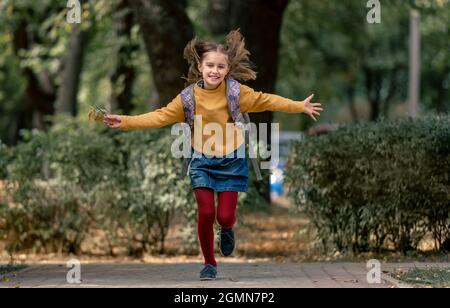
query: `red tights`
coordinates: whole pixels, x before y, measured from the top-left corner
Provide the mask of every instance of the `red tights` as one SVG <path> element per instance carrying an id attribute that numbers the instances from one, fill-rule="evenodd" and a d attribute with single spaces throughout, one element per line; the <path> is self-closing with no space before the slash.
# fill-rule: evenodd
<path id="1" fill-rule="evenodd" d="M 214 196 L 214 190 L 207 188 L 202 187 L 194 189 L 197 202 L 198 210 L 198 234 L 202 252 L 204 257 L 205 263 L 217 266 L 214 254 L 214 228 L 213 228 L 216 217 L 215 201 Z M 232 191 L 218 192 L 217 221 L 222 229 L 231 229 L 234 225 L 236 221 L 236 212 L 238 192 Z"/>

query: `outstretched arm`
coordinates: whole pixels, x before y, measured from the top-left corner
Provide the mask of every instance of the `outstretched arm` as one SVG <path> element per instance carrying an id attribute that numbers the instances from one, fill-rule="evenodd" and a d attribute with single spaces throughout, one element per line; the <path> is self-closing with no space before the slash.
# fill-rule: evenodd
<path id="1" fill-rule="evenodd" d="M 244 85 L 240 85 L 240 96 L 241 112 L 252 112 L 275 111 L 290 113 L 305 113 L 315 120 L 314 115 L 320 116 L 318 111 L 323 110 L 320 103 L 312 103 L 313 94 L 303 101 L 296 101 L 276 95 L 255 91 L 251 88 Z"/>
<path id="2" fill-rule="evenodd" d="M 160 128 L 174 123 L 183 122 L 184 120 L 184 112 L 183 110 L 180 96 L 179 95 L 165 107 L 144 114 L 133 116 L 106 114 L 104 117 L 104 122 L 108 127 L 115 128 L 119 128 L 125 131 L 133 129 L 148 128 Z"/>

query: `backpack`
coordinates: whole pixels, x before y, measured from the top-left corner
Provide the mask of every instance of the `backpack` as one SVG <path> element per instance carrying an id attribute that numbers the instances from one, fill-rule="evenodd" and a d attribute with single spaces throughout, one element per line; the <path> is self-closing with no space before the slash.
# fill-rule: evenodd
<path id="1" fill-rule="evenodd" d="M 250 122 L 249 114 L 240 112 L 240 86 L 238 81 L 227 77 L 226 82 L 226 92 L 228 103 L 228 110 L 233 120 L 238 127 L 243 127 Z M 185 88 L 181 93 L 181 97 L 185 118 L 185 123 L 189 125 L 191 133 L 193 129 L 195 112 L 195 107 L 194 84 L 192 84 Z M 244 128 L 244 134 L 245 144 L 248 148 L 250 153 L 250 159 L 258 181 L 262 180 L 261 173 L 255 156 L 253 147 L 250 146 L 250 138 L 251 132 Z M 181 178 L 187 175 L 188 166 L 191 158 L 182 158 L 182 165 Z M 184 131 L 184 136 L 190 136 L 190 132 Z"/>

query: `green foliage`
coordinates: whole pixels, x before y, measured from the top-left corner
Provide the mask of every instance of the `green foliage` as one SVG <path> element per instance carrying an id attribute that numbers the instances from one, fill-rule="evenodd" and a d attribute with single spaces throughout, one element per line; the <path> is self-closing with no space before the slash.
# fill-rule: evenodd
<path id="1" fill-rule="evenodd" d="M 87 234 L 86 230 L 92 222 L 90 218 L 99 192 L 114 193 L 114 189 L 109 178 L 114 179 L 114 170 L 109 167 L 116 157 L 108 150 L 112 145 L 111 140 L 88 129 L 81 129 L 77 132 L 75 123 L 58 124 L 48 133 L 33 131 L 24 133 L 24 141 L 13 150 L 13 158 L 8 167 L 8 190 L 15 206 L 6 206 L 2 212 L 2 217 L 6 224 L 2 229 L 2 233 L 6 234 L 8 251 L 14 251 L 32 248 L 36 251 L 53 252 L 64 252 L 79 253 L 81 249 L 81 244 Z"/>
<path id="2" fill-rule="evenodd" d="M 10 148 L 7 160 L 0 159 L 0 168 L 6 175 L 7 192 L 10 202 L 4 202 L 0 215 L 0 237 L 5 239 L 9 252 L 30 249 L 35 251 L 80 253 L 83 249 L 83 244 L 92 243 L 92 237 L 100 237 L 102 244 L 85 249 L 111 254 L 122 253 L 138 256 L 145 252 L 165 253 L 165 240 L 174 218 L 179 216 L 184 222 L 181 232 L 185 245 L 179 250 L 191 252 L 197 248 L 196 225 L 197 214 L 196 205 L 188 177 L 180 180 L 181 161 L 172 157 L 171 146 L 174 139 L 169 129 L 135 131 L 124 133 L 90 124 L 81 124 L 73 120 L 60 118 L 49 132 L 24 131 L 23 142 L 14 148 Z M 240 195 L 241 208 L 255 209 L 255 203 L 262 204 L 261 197 L 251 185 L 249 193 Z M 6 149 L 0 146 L 0 153 Z"/>
<path id="3" fill-rule="evenodd" d="M 20 67 L 19 62 L 14 56 L 12 50 L 12 36 L 0 30 L 0 109 L 0 137 L 5 143 L 9 144 L 11 141 L 11 134 L 15 134 L 15 127 L 14 123 L 11 123 L 11 115 L 16 114 L 22 110 L 22 107 L 20 101 L 25 87 L 23 78 L 20 75 Z"/>
<path id="4" fill-rule="evenodd" d="M 1 274 L 2 275 L 4 275 L 12 272 L 16 272 L 21 270 L 27 267 L 26 265 L 14 265 L 8 264 L 6 265 L 0 265 L 0 278 L 2 278 Z"/>
<path id="5" fill-rule="evenodd" d="M 17 277 L 17 272 L 18 272 L 28 267 L 25 265 L 16 265 L 12 263 L 11 264 L 1 265 L 0 266 L 0 282 L 9 282 L 12 278 Z"/>
<path id="6" fill-rule="evenodd" d="M 355 0 L 328 2 L 309 0 L 291 0 L 287 8 L 283 20 L 277 90 L 283 95 L 296 99 L 304 99 L 311 93 L 315 93 L 318 101 L 326 104 L 326 112 L 322 114 L 321 120 L 351 122 L 350 109 L 353 103 L 358 113 L 358 120 L 368 118 L 363 105 L 371 101 L 378 101 L 380 105 L 380 115 L 389 116 L 393 104 L 402 103 L 407 99 L 409 32 L 409 15 L 413 8 L 421 14 L 421 48 L 422 58 L 421 97 L 427 109 L 437 109 L 444 112 L 449 110 L 448 86 L 450 75 L 450 63 L 448 59 L 450 36 L 449 26 L 450 1 L 389 1 L 381 3 L 381 24 L 370 24 L 365 20 L 369 10 L 366 6 L 366 1 Z M 290 118 L 288 129 L 307 129 L 313 122 Z M 338 111 L 344 108 L 346 112 L 341 117 L 337 116 Z M 279 115 L 281 120 L 287 115 Z"/>
<path id="7" fill-rule="evenodd" d="M 4 179 L 6 176 L 6 168 L 10 159 L 11 159 L 10 155 L 10 151 L 5 144 L 2 143 L 1 138 L 0 140 L 0 179 Z"/>
<path id="8" fill-rule="evenodd" d="M 120 135 L 110 131 L 95 129 L 90 125 L 81 127 L 75 122 L 60 121 L 48 133 L 38 132 L 27 132 L 24 137 L 25 141 L 16 147 L 13 154 L 14 158 L 8 166 L 8 186 L 15 205 L 4 208 L 1 215 L 6 224 L 1 230 L 7 240 L 8 250 L 13 251 L 32 248 L 37 251 L 80 252 L 82 243 L 92 231 L 99 230 L 103 232 L 109 247 L 102 247 L 114 255 L 114 247 L 126 247 L 128 253 L 134 255 L 153 250 L 164 251 L 164 242 L 171 220 L 176 212 L 188 208 L 192 208 L 194 203 L 188 192 L 186 183 L 177 180 L 178 162 L 170 157 L 169 136 L 164 137 L 163 132 L 136 132 Z"/>
<path id="9" fill-rule="evenodd" d="M 1 0 L 0 5 L 0 138 L 7 144 L 15 144 L 18 127 L 23 127 L 24 117 L 31 116 L 30 104 L 24 100 L 27 83 L 25 69 L 31 69 L 38 78 L 48 76 L 49 84 L 39 80 L 39 84 L 48 93 L 56 94 L 61 80 L 66 53 L 70 50 L 69 41 L 73 25 L 66 22 L 67 6 L 67 1 L 23 1 Z M 87 112 L 91 103 L 100 105 L 107 101 L 110 95 L 108 86 L 109 76 L 116 62 L 111 60 L 111 51 L 118 47 L 122 39 L 117 37 L 112 19 L 112 12 L 118 1 L 100 0 L 93 2 L 84 2 L 82 10 L 82 16 L 81 29 L 86 31 L 87 35 L 86 57 L 83 62 L 83 73 L 79 93 L 80 102 L 78 108 L 81 114 Z M 27 49 L 14 50 L 14 45 L 16 32 L 20 24 L 25 24 L 28 36 Z M 141 63 L 146 55 L 142 52 L 142 57 L 135 61 Z M 133 39 L 137 40 L 137 31 L 133 31 Z M 143 78 L 147 81 L 148 77 L 139 75 L 139 80 Z M 140 97 L 139 101 L 145 101 L 145 97 Z M 135 94 L 142 95 L 141 90 Z M 140 89 L 145 87 L 140 84 Z"/>
<path id="10" fill-rule="evenodd" d="M 429 286 L 439 288 L 450 288 L 450 268 L 445 268 L 433 267 L 431 268 L 422 269 L 420 268 L 415 268 L 405 271 L 401 271 L 399 270 L 392 273 L 393 276 L 401 281 L 411 284 L 416 284 Z"/>
<path id="11" fill-rule="evenodd" d="M 429 109 L 448 113 L 450 110 L 450 98 L 449 94 L 450 76 L 450 63 L 449 59 L 450 39 L 450 1 L 431 1 L 422 11 L 421 21 L 422 57 L 423 59 L 421 81 L 422 79 L 422 91 L 427 94 L 422 96 L 422 103 Z"/>
<path id="12" fill-rule="evenodd" d="M 340 250 L 351 250 L 355 252 L 394 248 L 404 252 L 411 249 L 416 249 L 427 233 L 431 232 L 437 248 L 444 246 L 450 236 L 450 122 L 448 117 L 415 119 L 406 119 L 394 122 L 382 121 L 373 124 L 362 124 L 343 127 L 332 133 L 318 137 L 312 137 L 295 144 L 286 176 L 290 191 L 297 207 L 304 210 L 311 219 L 325 248 L 336 248 Z"/>
<path id="13" fill-rule="evenodd" d="M 170 135 L 170 129 L 137 131 L 118 136 L 119 146 L 120 151 L 125 154 L 123 162 L 126 177 L 125 190 L 127 195 L 125 207 L 128 209 L 129 215 L 126 222 L 128 231 L 135 242 L 141 245 L 140 249 L 146 250 L 147 245 L 160 252 L 164 252 L 164 241 L 171 221 L 175 214 L 182 214 L 188 219 L 185 228 L 193 230 L 192 226 L 195 222 L 196 211 L 195 202 L 187 178 L 180 180 L 180 160 L 172 157 L 171 152 L 171 147 L 174 137 Z M 134 238 L 134 234 L 142 234 L 149 239 L 145 244 L 140 238 Z M 194 234 L 187 234 L 192 238 Z M 195 244 L 191 239 L 190 243 Z"/>

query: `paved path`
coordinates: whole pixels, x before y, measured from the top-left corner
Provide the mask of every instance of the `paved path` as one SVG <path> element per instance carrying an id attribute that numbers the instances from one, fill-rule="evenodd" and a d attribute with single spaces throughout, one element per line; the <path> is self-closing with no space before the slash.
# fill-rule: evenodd
<path id="1" fill-rule="evenodd" d="M 66 276 L 69 269 L 63 264 L 33 265 L 17 273 L 16 277 L 10 277 L 9 281 L 0 281 L 0 287 L 35 287 L 39 288 L 52 287 L 157 287 L 165 288 L 184 287 L 197 288 L 214 287 L 223 288 L 281 288 L 285 287 L 306 288 L 375 288 L 408 287 L 383 273 L 381 284 L 369 284 L 366 277 L 368 271 L 364 263 L 223 263 L 219 265 L 219 275 L 217 280 L 206 282 L 199 281 L 198 276 L 201 266 L 197 263 L 177 263 L 169 264 L 81 264 L 81 284 L 67 284 Z M 397 268 L 423 267 L 428 265 L 423 263 L 403 263 L 399 264 L 382 264 L 382 271 L 385 272 Z M 449 263 L 440 263 L 441 266 L 450 267 Z"/>

